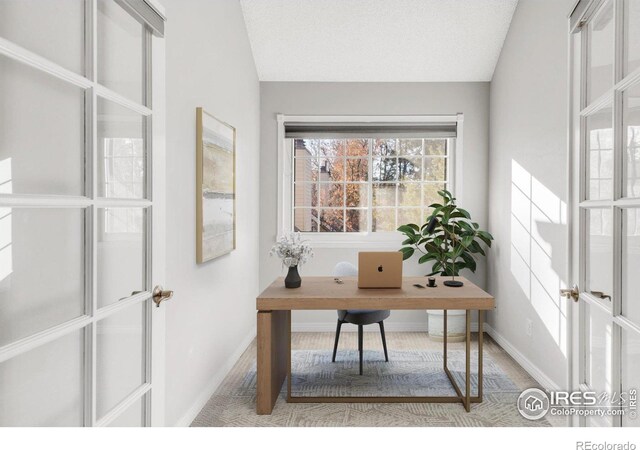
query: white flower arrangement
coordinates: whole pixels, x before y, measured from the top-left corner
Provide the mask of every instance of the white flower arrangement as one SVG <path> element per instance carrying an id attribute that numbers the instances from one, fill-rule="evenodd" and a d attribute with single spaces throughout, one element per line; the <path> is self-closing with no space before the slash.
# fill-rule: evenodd
<path id="1" fill-rule="evenodd" d="M 271 249 L 270 256 L 276 255 L 281 259 L 284 266 L 288 267 L 301 266 L 313 257 L 314 255 L 310 246 L 303 241 L 299 233 L 289 233 L 291 234 L 286 234 L 275 243 Z"/>

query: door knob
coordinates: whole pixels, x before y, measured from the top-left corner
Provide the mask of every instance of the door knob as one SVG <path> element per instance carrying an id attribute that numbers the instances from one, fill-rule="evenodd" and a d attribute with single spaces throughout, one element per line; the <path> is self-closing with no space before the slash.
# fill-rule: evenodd
<path id="1" fill-rule="evenodd" d="M 577 285 L 575 285 L 570 289 L 561 289 L 560 292 L 561 295 L 567 298 L 571 298 L 576 302 L 578 301 L 579 297 L 579 290 Z"/>
<path id="2" fill-rule="evenodd" d="M 157 285 L 152 292 L 152 296 L 153 300 L 158 308 L 162 302 L 170 299 L 173 295 L 173 291 L 169 290 L 163 290 L 163 286 Z"/>
<path id="3" fill-rule="evenodd" d="M 608 299 L 610 302 L 611 300 L 611 296 L 604 293 L 600 291 L 590 291 L 591 294 L 601 299 Z"/>

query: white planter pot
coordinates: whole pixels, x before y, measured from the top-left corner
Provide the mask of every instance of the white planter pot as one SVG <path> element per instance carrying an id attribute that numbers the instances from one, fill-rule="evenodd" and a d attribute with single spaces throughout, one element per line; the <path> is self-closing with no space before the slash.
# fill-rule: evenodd
<path id="1" fill-rule="evenodd" d="M 465 328 L 466 310 L 448 310 L 447 315 L 447 342 L 460 342 L 465 340 Z M 444 332 L 444 310 L 428 310 L 428 327 L 429 337 L 433 340 L 440 342 L 443 342 Z"/>

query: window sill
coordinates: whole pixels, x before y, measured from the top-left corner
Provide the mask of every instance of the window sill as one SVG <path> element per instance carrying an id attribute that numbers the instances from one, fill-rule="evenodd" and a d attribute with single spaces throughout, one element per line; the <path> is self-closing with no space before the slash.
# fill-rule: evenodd
<path id="1" fill-rule="evenodd" d="M 367 249 L 398 250 L 402 247 L 402 243 L 405 238 L 401 233 L 390 232 L 388 233 L 305 233 L 300 233 L 303 240 L 310 244 L 312 248 L 350 248 Z"/>

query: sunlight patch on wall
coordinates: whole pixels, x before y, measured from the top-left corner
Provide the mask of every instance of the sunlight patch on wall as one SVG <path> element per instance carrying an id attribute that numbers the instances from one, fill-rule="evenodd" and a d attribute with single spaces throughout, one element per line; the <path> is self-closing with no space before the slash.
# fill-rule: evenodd
<path id="1" fill-rule="evenodd" d="M 0 208 L 0 282 L 8 277 L 12 272 L 12 237 L 11 208 Z M 12 182 L 11 157 L 0 161 L 0 193 L 7 194 L 12 192 Z"/>
<path id="2" fill-rule="evenodd" d="M 561 245 L 566 239 L 566 204 L 556 195 L 519 164 L 512 159 L 511 209 L 511 272 L 514 278 L 532 305 L 548 332 L 566 357 L 567 351 L 566 318 L 565 304 L 558 293 L 565 285 L 559 274 L 564 269 L 565 259 L 554 258 L 553 251 L 554 246 Z"/>
<path id="3" fill-rule="evenodd" d="M 6 158 L 0 162 L 0 193 L 4 194 L 8 194 L 12 193 L 12 183 L 11 158 Z"/>
<path id="4" fill-rule="evenodd" d="M 513 213 L 511 216 L 511 271 L 523 292 L 528 293 L 530 290 L 530 271 L 528 263 L 530 260 L 530 234 L 516 217 Z"/>

